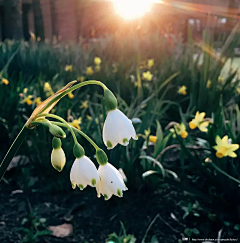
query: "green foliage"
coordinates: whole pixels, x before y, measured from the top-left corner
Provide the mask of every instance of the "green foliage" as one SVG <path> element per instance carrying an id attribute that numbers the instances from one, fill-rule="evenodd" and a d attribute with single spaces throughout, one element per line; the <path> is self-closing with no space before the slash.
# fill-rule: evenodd
<path id="1" fill-rule="evenodd" d="M 227 232 L 239 231 L 239 200 L 240 164 L 237 158 L 217 158 L 214 150 L 216 135 L 222 137 L 227 134 L 234 144 L 240 144 L 240 113 L 238 105 L 239 99 L 239 80 L 238 71 L 230 68 L 226 71 L 226 64 L 232 62 L 240 33 L 239 26 L 236 26 L 226 40 L 220 52 L 215 51 L 214 33 L 208 29 L 204 30 L 201 44 L 193 42 L 189 28 L 189 43 L 183 43 L 181 39 L 171 42 L 163 36 L 152 34 L 142 37 L 130 35 L 121 40 L 116 36 L 89 43 L 87 49 L 82 41 L 75 44 L 61 44 L 30 42 L 31 43 L 8 41 L 0 44 L 0 78 L 9 79 L 9 84 L 0 83 L 0 100 L 1 104 L 0 121 L 1 136 L 0 159 L 2 159 L 10 145 L 37 105 L 34 99 L 40 97 L 43 102 L 52 92 L 56 92 L 72 80 L 84 81 L 93 79 L 100 80 L 110 89 L 117 98 L 119 108 L 132 120 L 139 137 L 138 141 L 131 141 L 128 147 L 118 146 L 109 152 L 105 149 L 102 139 L 102 130 L 107 111 L 104 100 L 104 93 L 97 87 L 84 87 L 74 92 L 72 97 L 68 95 L 56 105 L 54 112 L 69 122 L 79 119 L 80 129 L 93 139 L 106 153 L 111 163 L 125 171 L 129 185 L 137 186 L 144 181 L 152 180 L 152 185 L 161 187 L 174 184 L 178 189 L 194 196 L 194 202 L 182 201 L 183 219 L 191 223 L 185 227 L 184 234 L 189 237 L 199 235 L 206 235 L 212 230 L 214 235 L 221 228 Z M 24 176 L 19 184 L 23 189 L 54 191 L 70 190 L 69 173 L 74 156 L 72 152 L 73 144 L 69 131 L 65 131 L 67 136 L 62 141 L 62 147 L 66 154 L 68 162 L 60 175 L 51 166 L 50 160 L 52 135 L 45 128 L 38 126 L 30 133 L 18 154 L 27 156 L 30 160 L 30 164 L 20 170 Z M 196 130 L 189 132 L 189 136 L 184 139 L 176 133 L 163 128 L 172 122 L 182 122 L 186 125 L 194 115 L 196 111 L 205 112 L 213 121 L 206 134 Z M 38 221 L 31 216 L 25 229 L 27 241 L 37 241 L 40 231 L 35 233 L 35 227 Z M 123 235 L 110 234 L 109 240 L 115 242 L 136 242 L 135 236 L 129 235 L 123 229 Z M 87 156 L 94 160 L 95 149 L 82 138 L 78 137 L 79 142 L 84 148 Z M 151 81 L 145 80 L 142 74 L 149 70 L 153 76 Z M 99 71 L 94 63 L 94 57 L 100 57 L 102 61 Z M 187 87 L 186 95 L 178 93 L 178 88 L 184 85 Z M 157 139 L 156 144 L 149 142 L 149 135 L 156 135 Z M 149 68 L 146 61 L 154 58 L 154 66 Z M 93 74 L 87 72 L 87 67 L 92 67 Z M 51 89 L 46 91 L 46 81 Z M 24 102 L 29 95 L 31 102 Z M 144 134 L 150 128 L 150 134 Z M 68 71 L 66 65 L 72 66 Z M 205 220 L 210 223 L 202 225 Z M 44 180 L 40 177 L 44 172 Z M 211 223 L 216 226 L 211 229 Z M 152 242 L 157 242 L 153 236 Z"/>
<path id="2" fill-rule="evenodd" d="M 46 219 L 44 218 L 39 218 L 36 213 L 37 212 L 31 212 L 28 216 L 27 218 L 23 218 L 21 223 L 23 227 L 21 229 L 24 233 L 25 237 L 23 238 L 22 242 L 26 242 L 33 243 L 38 242 L 40 241 L 40 237 L 42 236 L 51 234 L 51 231 L 47 230 L 45 225 Z"/>

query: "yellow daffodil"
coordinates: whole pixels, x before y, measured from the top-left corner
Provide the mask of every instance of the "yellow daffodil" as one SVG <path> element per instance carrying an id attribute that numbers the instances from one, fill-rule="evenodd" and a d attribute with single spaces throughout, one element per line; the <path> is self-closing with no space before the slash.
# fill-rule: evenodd
<path id="1" fill-rule="evenodd" d="M 73 122 L 69 122 L 69 126 L 70 125 L 78 129 L 79 131 L 81 129 L 79 125 L 81 124 L 82 118 L 81 117 L 76 120 L 71 121 Z"/>
<path id="2" fill-rule="evenodd" d="M 94 60 L 94 62 L 96 65 L 100 65 L 102 61 L 101 58 L 97 57 L 95 57 Z"/>
<path id="3" fill-rule="evenodd" d="M 84 76 L 79 76 L 81 77 L 77 77 L 77 81 L 82 82 L 85 80 Z"/>
<path id="4" fill-rule="evenodd" d="M 52 89 L 50 84 L 48 83 L 50 82 L 45 82 L 44 85 L 44 89 L 43 87 L 45 94 L 46 92 L 46 96 L 50 96 L 54 94 L 53 90 Z"/>
<path id="5" fill-rule="evenodd" d="M 208 90 L 211 86 L 211 80 L 208 80 L 207 83 L 206 87 L 207 87 Z"/>
<path id="6" fill-rule="evenodd" d="M 154 65 L 154 59 L 149 59 L 147 63 L 148 68 L 152 68 Z"/>
<path id="7" fill-rule="evenodd" d="M 178 92 L 179 94 L 186 95 L 187 94 L 186 89 L 187 91 L 187 87 L 184 85 L 180 87 L 179 86 Z"/>
<path id="8" fill-rule="evenodd" d="M 186 131 L 186 127 L 184 123 L 180 123 L 182 124 L 176 124 L 174 127 L 176 131 L 176 133 L 182 137 L 182 138 L 186 138 L 188 136 L 188 132 Z"/>
<path id="9" fill-rule="evenodd" d="M 68 72 L 72 72 L 73 70 L 73 66 L 71 65 L 66 65 L 65 67 L 65 71 Z"/>
<path id="10" fill-rule="evenodd" d="M 2 84 L 8 85 L 9 83 L 9 82 L 6 78 L 2 78 L 1 83 L 4 83 Z"/>
<path id="11" fill-rule="evenodd" d="M 220 158 L 228 156 L 233 158 L 237 157 L 237 154 L 233 152 L 239 148 L 239 145 L 237 144 L 231 144 L 231 140 L 227 138 L 229 137 L 226 134 L 221 140 L 220 136 L 217 136 L 216 139 L 216 143 L 217 145 L 213 147 L 217 152 L 216 151 L 216 155 L 219 159 Z"/>
<path id="12" fill-rule="evenodd" d="M 90 66 L 91 67 L 87 67 L 86 72 L 87 75 L 92 75 L 94 72 L 92 67 Z"/>
<path id="13" fill-rule="evenodd" d="M 84 108 L 88 108 L 88 101 L 86 100 L 85 102 L 84 100 L 79 108 L 81 109 Z"/>
<path id="14" fill-rule="evenodd" d="M 28 104 L 26 105 L 30 105 L 34 102 L 30 99 L 32 99 L 32 95 L 29 95 L 23 99 L 20 103 L 23 103 L 21 104 L 26 103 Z"/>
<path id="15" fill-rule="evenodd" d="M 101 66 L 100 65 L 96 65 L 95 67 L 95 71 L 98 72 L 101 70 Z"/>
<path id="16" fill-rule="evenodd" d="M 69 92 L 68 95 L 69 99 L 73 99 L 74 98 L 74 94 L 71 92 Z"/>
<path id="17" fill-rule="evenodd" d="M 157 139 L 157 137 L 155 136 L 150 135 L 149 138 L 149 142 L 156 143 Z"/>
<path id="18" fill-rule="evenodd" d="M 200 131 L 205 132 L 207 132 L 207 128 L 210 122 L 209 121 L 205 121 L 204 118 L 206 114 L 205 112 L 200 113 L 198 112 L 197 112 L 194 119 L 190 122 L 189 123 L 189 127 L 192 129 L 194 129 L 198 127 Z"/>
<path id="19" fill-rule="evenodd" d="M 150 128 L 147 129 L 149 130 L 144 130 L 144 133 L 147 138 L 149 136 L 151 132 Z"/>
<path id="20" fill-rule="evenodd" d="M 25 94 L 28 92 L 28 88 L 24 88 L 23 91 L 24 95 Z"/>
<path id="21" fill-rule="evenodd" d="M 42 103 L 41 98 L 42 97 L 38 97 L 34 99 L 34 101 L 36 105 L 40 105 Z"/>
<path id="22" fill-rule="evenodd" d="M 146 71 L 148 72 L 143 72 L 142 76 L 143 78 L 144 79 L 148 81 L 152 81 L 153 75 L 150 71 Z"/>

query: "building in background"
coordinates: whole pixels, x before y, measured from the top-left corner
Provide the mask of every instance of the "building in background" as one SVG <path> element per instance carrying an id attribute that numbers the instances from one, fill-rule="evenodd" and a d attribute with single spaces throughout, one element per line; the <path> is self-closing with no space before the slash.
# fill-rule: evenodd
<path id="1" fill-rule="evenodd" d="M 178 32 L 186 30 L 186 25 L 190 24 L 194 26 L 196 32 L 201 32 L 206 23 L 208 13 L 215 13 L 220 16 L 218 25 L 221 27 L 227 23 L 226 14 L 227 16 L 230 8 L 239 9 L 239 4 L 240 0 L 185 0 L 179 1 L 165 0 L 166 4 L 155 4 L 152 10 L 143 21 L 140 20 L 130 24 L 121 20 L 121 17 L 117 16 L 111 2 L 107 1 L 73 0 L 0 0 L 0 40 L 8 39 L 22 39 L 29 40 L 30 37 L 29 33 L 33 33 L 42 39 L 46 38 L 51 40 L 54 36 L 63 41 L 78 41 L 80 36 L 86 37 L 99 36 L 104 36 L 117 30 L 122 31 L 129 30 L 136 23 L 143 26 L 143 29 L 159 29 L 161 33 L 168 32 Z M 234 19 L 231 24 L 233 26 L 239 19 Z M 206 14 L 206 6 L 212 5 L 207 8 L 209 12 Z"/>

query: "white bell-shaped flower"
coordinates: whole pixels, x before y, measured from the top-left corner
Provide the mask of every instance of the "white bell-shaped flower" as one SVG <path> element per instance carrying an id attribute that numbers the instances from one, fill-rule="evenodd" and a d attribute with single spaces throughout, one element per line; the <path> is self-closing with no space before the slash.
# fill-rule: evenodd
<path id="1" fill-rule="evenodd" d="M 60 147 L 61 148 L 54 149 L 52 150 L 51 157 L 51 163 L 52 165 L 57 171 L 61 172 L 65 165 L 66 161 L 65 153 L 64 152 L 62 148 Z"/>
<path id="2" fill-rule="evenodd" d="M 136 140 L 138 139 L 136 135 L 136 133 L 131 120 L 126 117 L 120 110 L 117 109 L 109 111 L 103 128 L 103 140 L 108 149 L 111 149 L 115 147 L 118 143 L 122 145 L 126 146 L 129 144 L 129 140 L 132 138 Z"/>
<path id="3" fill-rule="evenodd" d="M 123 195 L 123 191 L 127 191 L 127 188 L 120 173 L 114 166 L 109 163 L 104 164 L 106 165 L 100 165 L 98 171 L 99 177 L 100 175 L 100 180 L 97 184 L 96 190 L 99 198 L 102 194 L 106 200 L 110 199 L 113 195 L 117 195 L 115 196 L 122 197 Z"/>
<path id="4" fill-rule="evenodd" d="M 95 187 L 99 181 L 100 179 L 99 175 L 98 174 L 97 169 L 93 162 L 86 156 L 82 156 L 81 158 L 76 158 L 72 166 L 70 173 L 70 180 L 72 184 L 73 190 L 76 186 L 76 185 L 82 190 L 88 185 Z"/>

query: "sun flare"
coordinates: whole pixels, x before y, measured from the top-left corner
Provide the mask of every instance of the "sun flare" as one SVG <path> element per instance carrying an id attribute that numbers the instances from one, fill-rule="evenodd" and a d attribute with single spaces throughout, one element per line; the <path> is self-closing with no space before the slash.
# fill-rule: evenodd
<path id="1" fill-rule="evenodd" d="M 153 0 L 113 0 L 115 9 L 117 13 L 123 17 L 124 19 L 129 20 L 135 19 L 140 17 L 144 15 L 151 10 L 152 4 L 153 4 Z"/>

